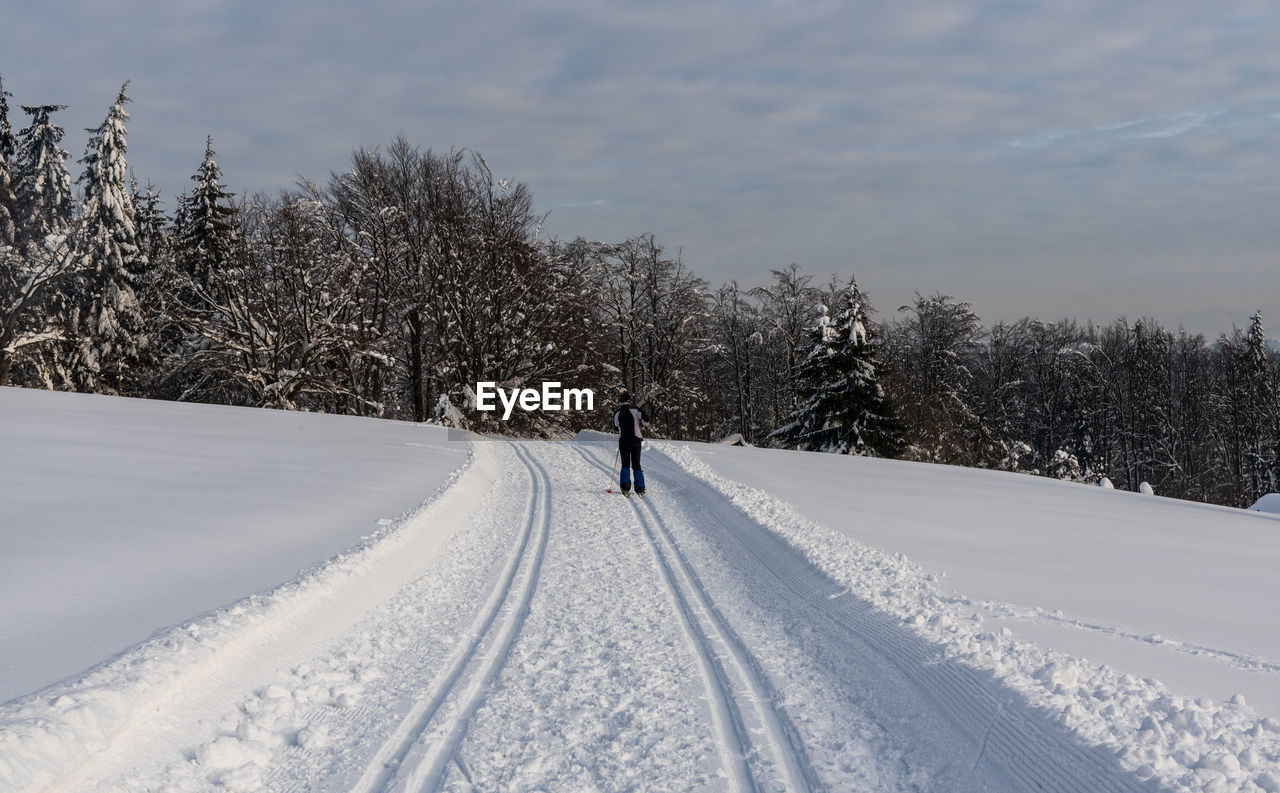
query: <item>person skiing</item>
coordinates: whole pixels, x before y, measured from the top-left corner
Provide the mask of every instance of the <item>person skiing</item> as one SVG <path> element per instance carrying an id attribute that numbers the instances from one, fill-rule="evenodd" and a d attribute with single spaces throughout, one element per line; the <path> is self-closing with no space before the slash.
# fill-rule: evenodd
<path id="1" fill-rule="evenodd" d="M 623 494 L 628 496 L 632 485 L 632 471 L 635 476 L 635 492 L 643 497 L 645 490 L 645 483 L 643 471 L 641 466 L 642 428 L 648 424 L 645 414 L 639 409 L 632 406 L 629 393 L 623 390 L 619 398 L 619 407 L 614 415 L 613 422 L 619 433 L 618 441 L 621 464 L 619 485 Z"/>

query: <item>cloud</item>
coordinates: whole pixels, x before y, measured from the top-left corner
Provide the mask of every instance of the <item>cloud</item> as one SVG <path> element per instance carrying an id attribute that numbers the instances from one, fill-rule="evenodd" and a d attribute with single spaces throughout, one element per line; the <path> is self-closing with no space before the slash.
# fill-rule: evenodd
<path id="1" fill-rule="evenodd" d="M 66 102 L 67 144 L 75 156 L 125 78 L 133 78 L 129 162 L 170 198 L 187 187 L 210 133 L 231 190 L 274 191 L 302 175 L 318 180 L 345 166 L 354 147 L 384 144 L 400 132 L 425 147 L 478 149 L 501 176 L 529 181 L 539 205 L 552 212 L 546 233 L 611 240 L 651 231 L 706 279 L 754 282 L 793 260 L 816 272 L 855 271 L 883 306 L 905 302 L 913 290 L 954 292 L 991 316 L 1133 313 L 1124 303 L 1158 291 L 1172 314 L 1206 301 L 1252 311 L 1260 268 L 1280 242 L 1267 214 L 1280 180 L 1280 50 L 1274 47 L 1280 19 L 1267 3 L 1245 0 L 1226 9 L 1187 0 L 1152 3 L 919 0 L 911 3 L 782 0 L 636 3 L 557 0 L 452 4 L 378 0 L 362 3 L 220 0 L 173 4 L 125 0 L 109 4 L 19 4 L 0 38 L 0 74 L 20 102 Z M 1043 288 L 1065 280 L 1086 285 L 1070 292 Z M 1113 277 L 1131 289 L 1097 288 Z M 1208 260 L 1215 278 L 1199 277 Z"/>

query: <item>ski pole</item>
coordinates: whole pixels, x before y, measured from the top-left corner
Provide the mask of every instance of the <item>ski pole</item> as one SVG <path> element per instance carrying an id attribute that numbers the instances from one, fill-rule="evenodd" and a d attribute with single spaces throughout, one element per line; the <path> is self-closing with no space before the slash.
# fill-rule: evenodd
<path id="1" fill-rule="evenodd" d="M 617 464 L 620 458 L 620 447 L 615 456 L 615 461 L 613 467 L 611 470 L 610 477 L 606 492 L 611 494 L 613 491 L 612 484 Z"/>

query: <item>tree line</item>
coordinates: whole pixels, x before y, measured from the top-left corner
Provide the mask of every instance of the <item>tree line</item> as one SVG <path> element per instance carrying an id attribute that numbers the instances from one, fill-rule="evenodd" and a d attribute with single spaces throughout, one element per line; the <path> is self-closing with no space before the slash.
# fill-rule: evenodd
<path id="1" fill-rule="evenodd" d="M 709 441 L 737 435 L 746 443 L 1003 469 L 1136 489 L 1146 481 L 1160 494 L 1241 506 L 1274 489 L 1280 470 L 1280 360 L 1267 343 L 1260 313 L 1246 327 L 1212 341 L 1147 319 L 1099 326 L 1025 319 L 986 328 L 968 304 L 944 294 L 927 295 L 882 316 L 853 279 L 820 281 L 794 264 L 772 271 L 767 285 L 742 289 L 735 280 L 713 289 L 649 233 L 616 242 L 545 238 L 529 185 L 498 178 L 478 152 L 424 150 L 401 137 L 382 147 L 355 151 L 348 168 L 270 195 L 236 196 L 223 185 L 211 138 L 186 190 L 167 207 L 153 186 L 140 186 L 127 166 L 127 82 L 89 137 L 74 190 L 54 105 L 22 105 L 29 123 L 14 134 L 0 82 L 0 385 L 376 416 L 551 437 L 583 425 L 582 415 L 518 412 L 506 424 L 474 409 L 474 383 L 489 379 L 507 387 L 557 381 L 602 395 L 590 425 L 606 427 L 615 391 L 628 388 L 667 437 Z"/>

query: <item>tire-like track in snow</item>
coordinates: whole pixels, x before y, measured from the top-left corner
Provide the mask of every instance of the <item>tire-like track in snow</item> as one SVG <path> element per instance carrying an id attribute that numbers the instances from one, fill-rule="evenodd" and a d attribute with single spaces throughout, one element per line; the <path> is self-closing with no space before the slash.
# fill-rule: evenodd
<path id="1" fill-rule="evenodd" d="M 942 650 L 887 615 L 875 611 L 871 605 L 849 595 L 809 563 L 776 534 L 750 518 L 709 485 L 691 476 L 674 483 L 659 473 L 665 494 L 688 515 L 689 522 L 740 567 L 739 574 L 746 581 L 767 582 L 797 609 L 804 622 L 839 651 L 854 647 L 896 672 L 972 749 L 968 775 L 981 771 L 984 766 L 1007 780 L 1010 790 L 1049 791 L 1053 793 L 1134 793 L 1159 789 L 1122 770 L 1109 751 L 1083 745 L 1043 713 L 1035 711 L 987 673 L 946 659 Z M 680 466 L 662 454 L 672 471 Z"/>
<path id="2" fill-rule="evenodd" d="M 635 497 L 630 504 L 649 542 L 690 646 L 698 658 L 711 709 L 711 715 L 724 766 L 733 790 L 753 793 L 773 789 L 804 792 L 822 789 L 800 740 L 785 714 L 775 707 L 776 695 L 768 678 L 713 601 L 655 506 L 643 497 Z M 754 777 L 746 759 L 753 755 L 771 760 L 774 779 L 771 785 Z M 592 465 L 604 471 L 612 470 L 580 446 L 576 450 Z"/>
<path id="3" fill-rule="evenodd" d="M 497 678 L 525 621 L 542 567 L 549 534 L 551 514 L 549 476 L 535 456 L 515 442 L 511 446 L 530 475 L 530 492 L 521 537 L 494 589 L 469 632 L 470 640 L 462 643 L 439 678 L 415 704 L 376 753 L 351 793 L 432 793 L 440 789 L 470 723 Z"/>

